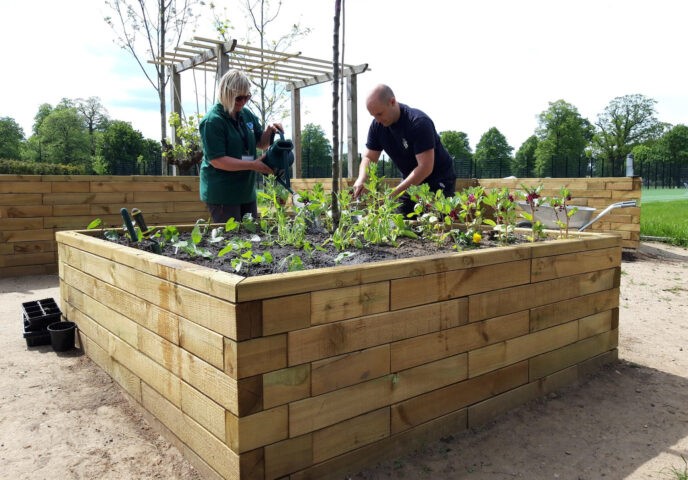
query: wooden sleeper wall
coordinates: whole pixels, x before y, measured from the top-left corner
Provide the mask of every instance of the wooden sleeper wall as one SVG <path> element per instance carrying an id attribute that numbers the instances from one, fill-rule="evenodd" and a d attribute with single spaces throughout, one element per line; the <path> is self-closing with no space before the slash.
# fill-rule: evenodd
<path id="1" fill-rule="evenodd" d="M 57 266 L 55 235 L 56 231 L 84 229 L 94 218 L 101 218 L 106 226 L 122 226 L 120 208 L 138 208 L 143 211 L 148 225 L 188 224 L 209 216 L 204 204 L 199 200 L 198 177 L 140 176 L 56 176 L 0 175 L 0 278 L 34 274 L 55 273 Z M 568 186 L 572 190 L 574 204 L 595 207 L 598 213 L 609 204 L 622 200 L 634 199 L 640 204 L 641 182 L 639 177 L 606 178 L 542 179 L 457 179 L 457 190 L 479 184 L 487 188 L 507 187 L 516 191 L 523 184 L 531 185 L 544 184 L 546 196 L 556 194 L 561 186 Z M 637 249 L 640 241 L 640 206 L 633 208 L 617 209 L 590 227 L 590 231 L 615 233 L 622 237 L 624 248 Z M 327 191 L 332 187 L 330 179 L 294 179 L 292 183 L 295 190 L 310 188 L 316 182 L 322 183 Z"/>
<path id="2" fill-rule="evenodd" d="M 85 229 L 94 218 L 102 218 L 104 226 L 122 227 L 123 223 L 120 213 L 122 206 L 130 210 L 134 207 L 141 209 L 148 225 L 160 225 L 192 223 L 199 218 L 208 218 L 207 208 L 199 199 L 198 177 L 111 176 L 0 175 L 0 277 L 53 273 L 57 272 L 57 259 L 55 237 L 56 231 Z"/>
<path id="3" fill-rule="evenodd" d="M 101 241 L 75 232 L 58 233 L 62 303 L 66 316 L 77 323 L 86 352 L 161 423 L 194 460 L 224 479 L 335 478 L 447 434 L 481 424 L 512 407 L 572 383 L 599 366 L 616 358 L 621 242 L 619 236 L 586 235 L 581 239 L 484 250 L 465 255 L 442 256 L 246 279 Z"/>

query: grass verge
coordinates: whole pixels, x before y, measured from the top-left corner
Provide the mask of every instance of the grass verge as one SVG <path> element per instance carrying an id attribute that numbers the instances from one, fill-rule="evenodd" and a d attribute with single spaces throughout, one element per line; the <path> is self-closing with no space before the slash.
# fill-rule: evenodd
<path id="1" fill-rule="evenodd" d="M 648 236 L 668 238 L 670 243 L 674 245 L 688 247 L 688 200 L 676 200 L 672 201 L 643 203 L 641 207 L 641 216 L 640 227 L 641 235 Z"/>

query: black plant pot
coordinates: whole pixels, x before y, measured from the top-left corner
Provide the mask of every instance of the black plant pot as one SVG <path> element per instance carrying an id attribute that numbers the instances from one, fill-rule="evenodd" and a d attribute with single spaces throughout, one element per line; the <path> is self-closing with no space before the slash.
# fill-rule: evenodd
<path id="1" fill-rule="evenodd" d="M 75 346 L 75 332 L 76 326 L 75 322 L 65 321 L 50 324 L 47 328 L 50 334 L 51 345 L 54 351 L 59 352 L 67 351 L 73 349 Z"/>

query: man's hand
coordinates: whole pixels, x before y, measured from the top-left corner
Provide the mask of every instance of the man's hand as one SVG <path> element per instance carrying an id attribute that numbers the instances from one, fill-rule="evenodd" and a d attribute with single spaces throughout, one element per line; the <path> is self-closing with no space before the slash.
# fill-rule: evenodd
<path id="1" fill-rule="evenodd" d="M 356 199 L 360 196 L 363 192 L 365 188 L 365 179 L 363 179 L 359 177 L 356 181 L 353 186 L 353 198 Z"/>

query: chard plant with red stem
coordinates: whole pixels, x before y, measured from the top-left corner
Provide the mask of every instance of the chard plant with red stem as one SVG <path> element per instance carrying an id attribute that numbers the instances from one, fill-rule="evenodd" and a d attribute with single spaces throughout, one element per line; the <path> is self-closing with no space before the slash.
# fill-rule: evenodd
<path id="1" fill-rule="evenodd" d="M 450 204 L 451 199 L 446 199 L 440 189 L 434 193 L 430 191 L 429 184 L 413 185 L 406 190 L 411 199 L 415 202 L 414 211 L 406 215 L 414 222 L 413 229 L 420 236 L 431 240 L 437 243 L 441 243 L 445 240 L 448 233 L 452 226 L 453 221 L 459 215 L 454 212 L 454 205 Z"/>
<path id="2" fill-rule="evenodd" d="M 571 195 L 569 190 L 565 187 L 560 187 L 559 196 L 557 196 L 550 198 L 549 202 L 554 211 L 557 226 L 559 227 L 559 238 L 569 238 L 569 226 L 571 217 L 578 211 L 577 207 L 570 207 L 568 203 L 571 201 Z"/>
<path id="3" fill-rule="evenodd" d="M 540 221 L 535 219 L 535 212 L 540 205 L 546 201 L 541 194 L 543 187 L 542 183 L 533 188 L 522 184 L 521 186 L 523 190 L 519 193 L 526 203 L 529 211 L 523 211 L 521 215 L 523 218 L 531 223 L 531 235 L 527 238 L 532 242 L 544 237 L 544 227 Z"/>
<path id="4" fill-rule="evenodd" d="M 493 208 L 495 219 L 485 219 L 484 223 L 493 227 L 497 230 L 498 242 L 501 244 L 507 244 L 513 239 L 517 216 L 515 198 L 516 197 L 505 187 L 501 189 L 493 189 L 485 196 L 484 203 Z"/>

